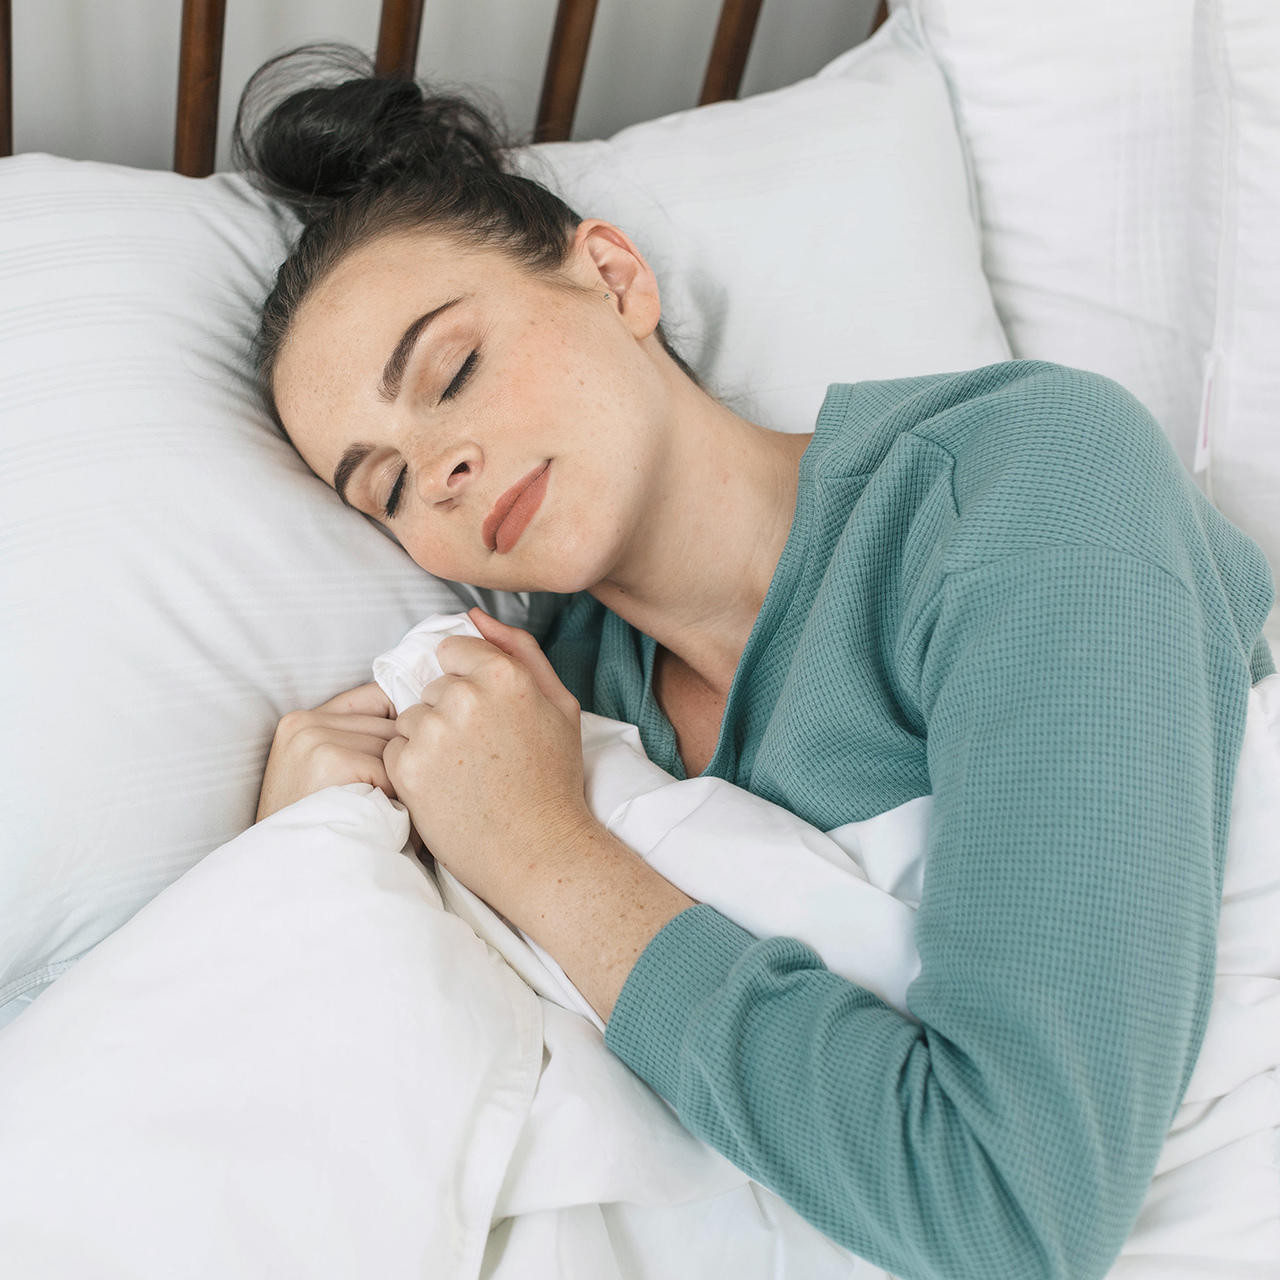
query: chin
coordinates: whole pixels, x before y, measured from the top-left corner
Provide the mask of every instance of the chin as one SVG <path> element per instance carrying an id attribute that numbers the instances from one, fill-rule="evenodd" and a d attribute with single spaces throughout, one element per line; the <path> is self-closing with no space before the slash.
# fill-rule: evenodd
<path id="1" fill-rule="evenodd" d="M 522 591 L 545 591 L 563 594 L 571 594 L 592 588 L 607 576 L 611 562 L 609 554 L 610 549 L 597 534 L 594 538 L 591 532 L 574 530 L 567 537 L 558 529 L 552 527 L 542 530 L 530 529 L 526 535 L 535 534 L 540 536 L 530 537 L 526 548 L 523 538 L 513 551 L 519 562 L 511 565 L 511 576 L 521 578 L 519 585 L 507 585 L 502 589 Z"/>
<path id="2" fill-rule="evenodd" d="M 549 555 L 546 570 L 533 572 L 522 575 L 522 582 L 504 584 L 501 590 L 548 592 L 559 594 L 571 594 L 586 590 L 596 585 L 600 578 L 592 573 L 574 572 L 573 568 Z"/>

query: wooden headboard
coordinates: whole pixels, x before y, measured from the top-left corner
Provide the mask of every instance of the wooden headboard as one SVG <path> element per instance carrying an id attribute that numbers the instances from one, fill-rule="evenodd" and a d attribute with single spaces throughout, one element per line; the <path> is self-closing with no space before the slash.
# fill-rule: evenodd
<path id="1" fill-rule="evenodd" d="M 214 164 L 226 0 L 184 0 L 182 10 L 173 168 L 179 173 L 200 178 L 213 172 Z M 534 133 L 536 141 L 561 141 L 569 138 L 583 78 L 598 0 L 559 0 L 543 80 Z M 723 0 L 698 105 L 731 98 L 738 94 L 763 0 Z M 425 0 L 382 0 L 375 64 L 379 74 L 411 76 L 415 69 Z M 0 156 L 12 155 L 12 0 L 0 0 Z M 872 33 L 887 19 L 887 0 L 881 0 L 869 29 Z"/>

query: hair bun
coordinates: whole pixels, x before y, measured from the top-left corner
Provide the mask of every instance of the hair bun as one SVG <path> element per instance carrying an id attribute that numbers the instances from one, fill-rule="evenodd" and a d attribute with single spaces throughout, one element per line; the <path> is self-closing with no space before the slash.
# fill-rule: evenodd
<path id="1" fill-rule="evenodd" d="M 436 177 L 450 184 L 465 169 L 503 172 L 502 153 L 508 146 L 493 122 L 477 107 L 462 97 L 431 93 L 412 79 L 375 75 L 369 56 L 346 44 L 315 44 L 294 49 L 269 60 L 253 74 L 240 99 L 232 140 L 234 161 L 261 190 L 290 204 L 308 222 L 327 213 L 334 203 L 405 178 Z"/>

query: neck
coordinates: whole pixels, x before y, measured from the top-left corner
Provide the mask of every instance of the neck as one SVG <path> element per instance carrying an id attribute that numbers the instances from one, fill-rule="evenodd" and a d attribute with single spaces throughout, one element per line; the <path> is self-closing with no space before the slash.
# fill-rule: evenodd
<path id="1" fill-rule="evenodd" d="M 635 536 L 609 577 L 590 590 L 596 598 L 688 666 L 712 691 L 725 696 L 783 551 L 794 517 L 800 457 L 812 437 L 771 431 L 730 412 L 677 374 L 672 383 L 673 412 Z"/>

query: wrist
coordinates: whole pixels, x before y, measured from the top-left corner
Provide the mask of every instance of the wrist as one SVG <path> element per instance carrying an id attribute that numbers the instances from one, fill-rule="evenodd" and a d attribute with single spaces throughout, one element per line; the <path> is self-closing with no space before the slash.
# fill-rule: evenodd
<path id="1" fill-rule="evenodd" d="M 521 865 L 535 878 L 562 865 L 570 868 L 579 858 L 589 855 L 599 842 L 611 838 L 606 828 L 597 820 L 584 801 L 581 805 L 560 803 L 543 811 L 536 822 L 536 832 L 523 846 L 527 854 Z"/>
<path id="2" fill-rule="evenodd" d="M 539 840 L 537 849 L 521 860 L 522 882 L 509 893 L 512 909 L 499 908 L 506 917 L 554 957 L 598 1014 L 607 1021 L 628 974 L 650 941 L 671 919 L 696 903 L 659 874 L 587 812 L 584 817 L 566 821 L 554 836 Z"/>

